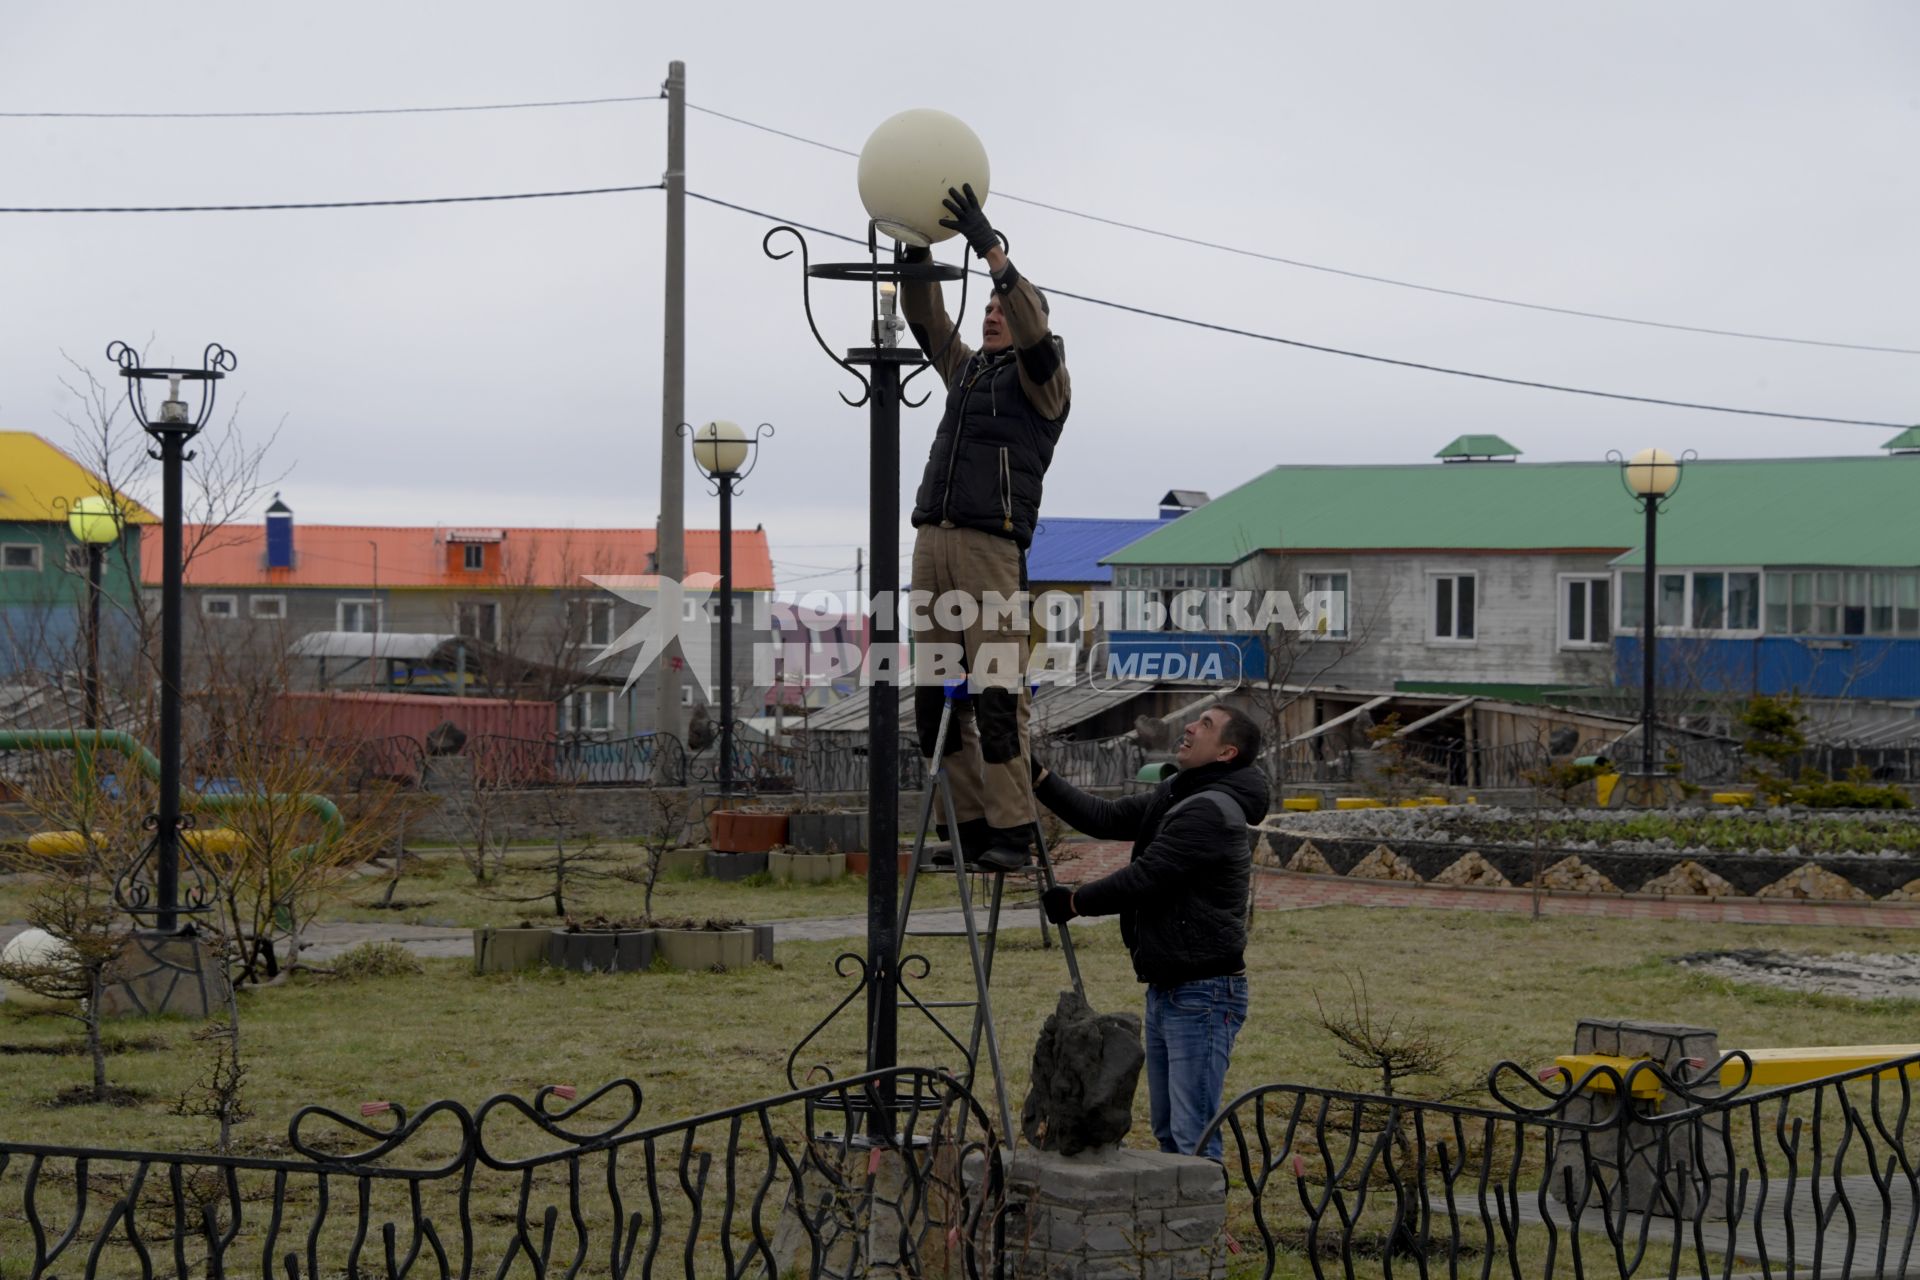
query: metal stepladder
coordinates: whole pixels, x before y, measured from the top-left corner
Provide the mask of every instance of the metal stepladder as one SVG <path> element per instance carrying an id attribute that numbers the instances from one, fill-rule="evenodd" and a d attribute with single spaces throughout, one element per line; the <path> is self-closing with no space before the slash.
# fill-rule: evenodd
<path id="1" fill-rule="evenodd" d="M 997 1108 L 1006 1142 L 1017 1141 L 991 1004 L 990 986 L 1007 876 L 1034 878 L 1042 891 L 1055 885 L 1051 861 L 1035 811 L 1033 829 L 1037 860 L 1027 868 L 1015 872 L 967 866 L 960 846 L 959 828 L 948 775 L 946 747 L 957 704 L 968 695 L 966 679 L 948 682 L 920 809 L 912 857 L 900 900 L 896 936 L 903 951 L 908 937 L 965 937 L 974 978 L 974 999 L 923 1000 L 910 989 L 901 969 L 906 957 L 896 954 L 901 1009 L 918 1009 L 964 1057 L 963 1083 L 972 1091 L 978 1072 L 980 1050 L 984 1045 L 994 1080 Z M 952 872 L 957 883 L 962 929 L 911 928 L 911 918 L 917 881 L 922 873 Z M 940 804 L 950 842 L 951 862 L 944 867 L 929 864 L 929 839 L 936 803 Z M 1085 995 L 1068 926 L 1058 925 L 1062 953 L 1074 991 Z M 988 914 L 984 936 L 977 920 L 972 882 L 976 874 L 990 881 Z M 971 1027 L 964 1045 L 941 1017 L 942 1010 L 973 1009 Z M 1040 924 L 1043 934 L 1048 926 L 1043 913 Z"/>

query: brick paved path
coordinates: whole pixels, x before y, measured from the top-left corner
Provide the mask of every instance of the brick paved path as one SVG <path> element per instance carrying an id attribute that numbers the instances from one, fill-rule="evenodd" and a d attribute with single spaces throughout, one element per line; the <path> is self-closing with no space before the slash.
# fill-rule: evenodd
<path id="1" fill-rule="evenodd" d="M 1726 899 L 1551 893 L 1541 895 L 1542 915 L 1785 925 L 1829 925 L 1853 927 L 1920 928 L 1920 904 L 1821 903 L 1751 898 Z M 1326 906 L 1409 907 L 1425 909 L 1530 912 L 1533 895 L 1526 889 L 1481 889 L 1303 874 L 1263 868 L 1258 870 L 1257 903 L 1263 909 L 1287 910 Z M 1116 841 L 1070 845 L 1063 852 L 1074 854 L 1060 868 L 1060 879 L 1071 884 L 1091 880 L 1124 863 L 1130 846 Z"/>

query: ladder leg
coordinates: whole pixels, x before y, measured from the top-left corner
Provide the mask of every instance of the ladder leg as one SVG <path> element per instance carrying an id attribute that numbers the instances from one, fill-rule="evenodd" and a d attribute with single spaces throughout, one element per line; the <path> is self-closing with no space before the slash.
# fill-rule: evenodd
<path id="1" fill-rule="evenodd" d="M 1034 832 L 1038 864 L 1041 875 L 1041 886 L 1043 891 L 1056 886 L 1056 882 L 1045 838 L 1038 820 L 1038 802 L 1036 799 Z M 1084 989 L 1075 951 L 1068 926 L 1063 923 L 1057 926 L 1063 955 L 1074 991 L 1084 997 Z M 1046 925 L 1043 907 L 1041 926 L 1044 932 Z"/>
<path id="2" fill-rule="evenodd" d="M 969 874 L 958 846 L 958 829 L 951 788 L 942 790 L 948 819 L 956 844 L 955 876 L 976 990 L 975 1030 L 984 1029 L 986 1047 L 994 1079 L 997 1106 L 1006 1139 L 1012 1141 L 1012 1118 L 1006 1079 L 1003 1071 L 992 1014 L 989 986 L 989 953 L 984 953 L 974 909 Z M 978 1072 L 978 1043 L 976 1039 L 970 1044 L 968 1054 L 968 1087 L 972 1088 Z M 991 925 L 997 923 L 997 897 Z"/>
<path id="3" fill-rule="evenodd" d="M 954 700 L 950 692 L 943 706 L 934 746 L 934 754 L 929 762 L 927 783 L 922 794 L 919 817 L 907 879 L 902 893 L 895 936 L 897 950 L 904 947 L 906 926 L 910 915 L 918 877 L 924 857 L 926 838 L 937 794 L 946 797 L 945 807 L 949 820 L 949 831 L 958 851 L 958 831 L 952 824 L 952 806 L 945 765 L 945 747 L 952 720 Z M 870 851 L 869 858 L 877 855 Z"/>

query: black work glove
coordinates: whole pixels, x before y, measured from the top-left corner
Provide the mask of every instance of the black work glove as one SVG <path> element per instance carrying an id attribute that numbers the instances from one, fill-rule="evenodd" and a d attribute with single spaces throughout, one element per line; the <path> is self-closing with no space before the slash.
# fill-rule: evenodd
<path id="1" fill-rule="evenodd" d="M 1066 923 L 1077 916 L 1072 904 L 1072 890 L 1067 887 L 1056 885 L 1042 892 L 1041 903 L 1047 919 L 1052 923 L 1058 925 Z"/>
<path id="2" fill-rule="evenodd" d="M 953 216 L 939 221 L 940 226 L 956 231 L 966 239 L 977 255 L 983 258 L 1001 242 L 983 211 L 969 184 L 965 184 L 958 190 L 949 187 L 948 198 L 941 202 Z"/>

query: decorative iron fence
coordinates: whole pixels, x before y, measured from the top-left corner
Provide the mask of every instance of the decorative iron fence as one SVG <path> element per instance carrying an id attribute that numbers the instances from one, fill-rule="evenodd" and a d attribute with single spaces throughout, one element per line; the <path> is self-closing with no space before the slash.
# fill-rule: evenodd
<path id="1" fill-rule="evenodd" d="M 518 738 L 499 735 L 476 735 L 467 741 L 460 754 L 470 761 L 475 785 L 498 787 L 532 787 L 562 785 L 607 785 L 611 786 L 684 785 L 688 775 L 688 755 L 680 741 L 671 734 L 649 734 L 620 739 L 598 739 L 584 735 L 559 735 L 542 738 Z"/>
<path id="2" fill-rule="evenodd" d="M 1624 1277 L 1897 1276 L 1913 1274 L 1920 1186 L 1920 1111 L 1913 1093 L 1920 1056 L 1779 1088 L 1748 1090 L 1752 1062 L 1736 1053 L 1677 1077 L 1644 1060 L 1623 1074 L 1602 1066 L 1575 1080 L 1562 1069 L 1540 1082 L 1509 1062 L 1495 1069 L 1489 1085 L 1497 1104 L 1482 1108 L 1282 1084 L 1256 1089 L 1234 1100 L 1213 1123 L 1226 1141 L 1230 1225 L 1253 1245 L 1252 1274 L 1354 1274 L 1357 1265 L 1373 1272 L 1544 1280 L 1600 1274 Z"/>
<path id="3" fill-rule="evenodd" d="M 1268 757 L 1277 757 L 1279 779 L 1282 783 L 1326 785 L 1345 783 L 1352 778 L 1352 753 L 1317 739 L 1271 747 L 1267 753 Z"/>
<path id="4" fill-rule="evenodd" d="M 444 1100 L 414 1111 L 388 1102 L 366 1104 L 356 1116 L 310 1106 L 293 1116 L 284 1159 L 0 1143 L 0 1244 L 11 1276 L 129 1276 L 421 1277 L 726 1276 L 984 1275 L 994 1268 L 992 1237 L 1001 1222 L 1000 1152 L 985 1115 L 955 1078 L 929 1069 L 901 1068 L 818 1085 L 684 1120 L 639 1129 L 641 1086 L 621 1079 L 581 1097 L 565 1086 L 547 1086 L 528 1099 L 504 1093 L 473 1109 Z"/>
<path id="5" fill-rule="evenodd" d="M 1148 758 L 1147 750 L 1130 734 L 1111 738 L 1075 741 L 1062 738 L 1044 738 L 1032 744 L 1033 752 L 1051 772 L 1080 787 L 1114 787 L 1134 782 Z"/>

